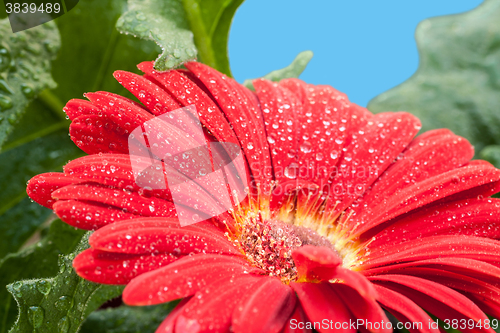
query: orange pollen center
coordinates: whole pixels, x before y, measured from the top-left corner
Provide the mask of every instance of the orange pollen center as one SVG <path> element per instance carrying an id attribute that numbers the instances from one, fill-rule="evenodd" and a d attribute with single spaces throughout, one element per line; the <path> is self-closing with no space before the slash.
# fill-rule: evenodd
<path id="1" fill-rule="evenodd" d="M 253 217 L 247 217 L 244 222 L 240 221 L 236 226 L 236 232 L 226 234 L 236 247 L 238 247 L 252 265 L 261 269 L 270 276 L 277 276 L 285 283 L 294 282 L 297 277 L 297 271 L 292 256 L 293 250 L 305 245 L 326 246 L 335 250 L 331 242 L 314 231 L 304 227 L 293 225 L 276 220 L 262 220 L 259 214 Z"/>

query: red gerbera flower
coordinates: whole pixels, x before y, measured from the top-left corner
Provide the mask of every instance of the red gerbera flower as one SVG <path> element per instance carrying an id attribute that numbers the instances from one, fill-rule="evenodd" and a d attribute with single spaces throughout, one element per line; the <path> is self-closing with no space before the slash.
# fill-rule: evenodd
<path id="1" fill-rule="evenodd" d="M 259 79 L 254 81 L 255 93 L 211 68 L 196 62 L 186 63 L 187 70 L 174 70 L 162 73 L 154 71 L 151 62 L 139 64 L 144 76 L 119 71 L 114 74 L 118 81 L 140 100 L 141 104 L 107 92 L 87 93 L 88 100 L 70 100 L 64 109 L 73 122 L 70 128 L 71 139 L 89 155 L 67 163 L 63 173 L 46 173 L 33 178 L 27 188 L 31 198 L 54 211 L 64 222 L 83 229 L 96 230 L 89 241 L 91 247 L 75 258 L 74 267 L 80 276 L 99 283 L 127 285 L 122 298 L 129 305 L 149 305 L 184 299 L 159 327 L 158 332 L 266 332 L 321 331 L 392 331 L 383 308 L 404 323 L 422 323 L 409 331 L 438 332 L 438 328 L 430 325 L 429 313 L 443 320 L 459 320 L 462 332 L 492 331 L 485 313 L 500 318 L 500 257 L 498 200 L 489 197 L 500 189 L 500 171 L 485 161 L 472 161 L 473 147 L 464 139 L 446 130 L 433 130 L 414 138 L 421 126 L 417 118 L 405 112 L 374 114 L 348 101 L 345 95 L 328 86 L 313 86 L 296 79 L 283 80 L 278 84 Z M 136 128 L 159 115 L 188 105 L 195 105 L 208 141 L 239 143 L 244 153 L 252 185 L 247 199 L 223 215 L 190 226 L 180 227 L 170 189 L 140 188 L 135 181 L 130 159 L 141 159 L 129 155 L 128 135 Z M 210 188 L 192 198 L 198 203 L 208 202 Z"/>

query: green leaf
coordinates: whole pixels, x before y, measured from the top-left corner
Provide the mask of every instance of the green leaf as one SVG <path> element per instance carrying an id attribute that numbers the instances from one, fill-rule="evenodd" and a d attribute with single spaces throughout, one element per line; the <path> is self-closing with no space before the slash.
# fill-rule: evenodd
<path id="1" fill-rule="evenodd" d="M 278 82 L 283 79 L 290 78 L 298 78 L 305 69 L 307 65 L 313 56 L 313 51 L 303 51 L 297 55 L 291 64 L 281 69 L 275 70 L 263 76 L 263 78 L 271 81 Z M 249 89 L 254 90 L 252 82 L 253 79 L 246 79 L 243 84 Z"/>
<path id="2" fill-rule="evenodd" d="M 376 112 L 405 110 L 414 114 L 420 118 L 423 124 L 423 131 L 435 128 L 448 127 L 456 133 L 467 138 L 479 151 L 487 145 L 500 144 L 500 19 L 500 2 L 495 0 L 487 0 L 477 8 L 464 14 L 432 18 L 421 22 L 416 31 L 416 39 L 420 55 L 420 64 L 416 73 L 407 81 L 373 99 L 368 106 L 371 111 Z"/>
<path id="3" fill-rule="evenodd" d="M 133 35 L 143 39 L 153 40 L 162 48 L 163 52 L 155 62 L 155 69 L 163 71 L 177 67 L 186 61 L 193 60 L 198 52 L 199 60 L 212 67 L 226 74 L 231 75 L 229 64 L 227 47 L 229 31 L 233 16 L 243 0 L 216 0 L 212 1 L 190 0 L 128 0 L 129 10 L 118 20 L 117 27 L 121 32 Z"/>
<path id="4" fill-rule="evenodd" d="M 478 157 L 481 159 L 486 160 L 494 165 L 499 166 L 500 166 L 500 146 L 498 145 L 489 145 L 491 146 L 487 146 L 482 150 L 480 151 Z"/>
<path id="5" fill-rule="evenodd" d="M 229 64 L 228 53 L 227 47 L 228 43 L 229 32 L 233 17 L 238 7 L 242 4 L 244 0 L 215 0 L 211 1 L 193 0 L 182 0 L 183 5 L 189 25 L 194 34 L 194 41 L 199 53 L 200 61 L 230 76 L 231 72 Z"/>
<path id="6" fill-rule="evenodd" d="M 5 286 L 18 280 L 40 278 L 53 276 L 58 273 L 58 269 L 57 264 L 59 255 L 64 254 L 68 254 L 73 251 L 79 242 L 84 232 L 76 229 L 58 220 L 56 220 L 51 223 L 48 234 L 45 238 L 22 251 L 17 253 L 10 254 L 0 261 L 0 297 L 0 332 L 5 333 L 13 324 L 18 312 L 14 298 L 7 291 Z"/>
<path id="7" fill-rule="evenodd" d="M 169 303 L 153 306 L 143 306 L 139 307 L 121 306 L 117 308 L 110 308 L 93 312 L 86 320 L 83 325 L 80 333 L 154 333 L 161 323 L 179 302 L 171 302 Z"/>
<path id="8" fill-rule="evenodd" d="M 143 39 L 148 39 L 154 41 L 161 47 L 163 51 L 160 56 L 155 60 L 155 69 L 162 71 L 180 66 L 184 62 L 194 59 L 196 54 L 196 49 L 193 39 L 193 34 L 189 29 L 189 25 L 186 19 L 185 13 L 181 3 L 177 0 L 129 0 L 128 3 L 129 10 L 121 16 L 117 23 L 117 29 L 123 33 L 128 33 Z"/>
<path id="9" fill-rule="evenodd" d="M 95 284 L 81 278 L 73 271 L 72 262 L 76 255 L 88 247 L 88 232 L 72 254 L 60 256 L 59 272 L 54 278 L 36 279 L 17 281 L 8 285 L 7 289 L 15 298 L 20 309 L 19 316 L 13 328 L 9 332 L 13 333 L 20 332 L 30 332 L 35 330 L 40 333 L 44 332 L 51 333 L 56 332 L 73 333 L 78 331 L 87 316 L 107 301 L 120 295 L 124 287 Z"/>
<path id="10" fill-rule="evenodd" d="M 2 147 L 8 136 L 12 132 L 14 125 L 24 113 L 27 106 L 38 93 L 47 88 L 54 88 L 56 85 L 51 76 L 51 61 L 55 56 L 60 46 L 60 37 L 56 25 L 52 22 L 13 34 L 8 19 L 1 19 L 0 24 L 0 148 Z"/>
<path id="11" fill-rule="evenodd" d="M 11 252 L 16 252 L 46 218 L 50 214 L 50 210 L 31 202 L 26 196 L 26 182 L 35 175 L 47 171 L 60 170 L 62 165 L 70 159 L 81 155 L 80 150 L 68 139 L 67 127 L 64 123 L 61 128 L 58 124 L 58 118 L 51 113 L 46 111 L 39 103 L 34 103 L 29 109 L 14 132 L 12 138 L 20 138 L 15 141 L 9 141 L 0 155 L 0 186 L 2 190 L 0 194 L 0 233 L 4 236 L 0 245 L 0 258 Z M 34 139 L 30 140 L 29 135 L 31 128 L 38 125 L 42 126 L 39 132 L 33 131 Z M 26 137 L 28 142 L 22 142 Z"/>

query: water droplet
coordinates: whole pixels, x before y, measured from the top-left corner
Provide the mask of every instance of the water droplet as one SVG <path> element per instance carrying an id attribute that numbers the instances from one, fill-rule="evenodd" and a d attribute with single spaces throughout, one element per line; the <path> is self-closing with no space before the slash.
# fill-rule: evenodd
<path id="1" fill-rule="evenodd" d="M 68 310 L 68 306 L 70 305 L 71 297 L 67 296 L 62 296 L 56 301 L 55 305 L 56 309 L 57 309 L 61 311 Z"/>
<path id="2" fill-rule="evenodd" d="M 311 152 L 312 148 L 312 144 L 310 142 L 306 141 L 300 146 L 300 150 L 305 153 L 307 153 Z"/>
<path id="3" fill-rule="evenodd" d="M 295 179 L 297 178 L 298 168 L 298 164 L 296 163 L 291 163 L 290 165 L 286 167 L 284 173 L 287 178 L 291 179 Z"/>
<path id="4" fill-rule="evenodd" d="M 136 16 L 137 20 L 143 21 L 146 20 L 146 17 L 143 12 L 137 12 Z"/>
<path id="5" fill-rule="evenodd" d="M 51 284 L 49 281 L 45 280 L 41 280 L 36 283 L 37 288 L 42 294 L 46 295 L 50 292 L 51 288 Z"/>
<path id="6" fill-rule="evenodd" d="M 32 87 L 30 85 L 26 84 L 22 83 L 24 84 L 21 84 L 22 93 L 28 98 L 32 98 L 34 95 L 34 91 Z"/>
<path id="7" fill-rule="evenodd" d="M 144 32 L 148 30 L 148 27 L 146 25 L 142 24 L 138 24 L 134 29 L 135 32 L 140 33 Z"/>
<path id="8" fill-rule="evenodd" d="M 29 314 L 28 317 L 30 322 L 34 328 L 38 328 L 38 327 L 42 326 L 44 317 L 43 309 L 41 307 L 35 306 L 31 306 L 28 310 Z"/>
<path id="9" fill-rule="evenodd" d="M 174 48 L 173 55 L 175 58 L 180 58 L 181 56 L 181 52 L 180 50 L 176 48 L 175 50 Z"/>
<path id="10" fill-rule="evenodd" d="M 12 100 L 10 97 L 2 95 L 0 95 L 0 111 L 8 110 L 8 109 L 12 108 L 13 105 Z"/>
<path id="11" fill-rule="evenodd" d="M 6 81 L 0 79 L 0 90 L 4 91 L 4 92 L 12 95 L 14 92 L 10 86 L 8 85 Z"/>
<path id="12" fill-rule="evenodd" d="M 12 284 L 12 288 L 14 292 L 17 297 L 22 297 L 22 289 L 23 283 L 20 281 L 18 281 Z"/>
<path id="13" fill-rule="evenodd" d="M 252 150 L 254 147 L 252 142 L 250 142 L 247 144 L 247 148 L 250 150 Z"/>
<path id="14" fill-rule="evenodd" d="M 10 52 L 6 47 L 2 46 L 0 46 L 0 72 L 2 72 L 6 70 L 10 67 L 11 61 L 11 56 Z"/>
<path id="15" fill-rule="evenodd" d="M 7 119 L 9 123 L 13 125 L 14 124 L 16 123 L 16 116 L 15 114 L 11 114 Z"/>
<path id="16" fill-rule="evenodd" d="M 70 323 L 68 318 L 66 317 L 64 317 L 60 319 L 58 323 L 58 332 L 60 333 L 64 333 L 68 332 Z"/>

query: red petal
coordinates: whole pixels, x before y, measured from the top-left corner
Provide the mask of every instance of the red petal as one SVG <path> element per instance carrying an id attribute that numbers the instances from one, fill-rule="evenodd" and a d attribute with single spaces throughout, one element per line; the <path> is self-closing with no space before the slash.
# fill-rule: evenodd
<path id="1" fill-rule="evenodd" d="M 360 273 L 338 266 L 335 272 L 333 279 L 337 279 L 339 284 L 345 285 L 357 291 L 361 297 L 369 299 L 377 299 L 377 294 L 372 283 L 364 276 Z"/>
<path id="2" fill-rule="evenodd" d="M 171 199 L 171 194 L 169 189 L 154 189 L 146 190 L 137 185 L 131 163 L 132 158 L 134 160 L 134 164 L 144 170 L 150 165 L 150 159 L 137 156 L 114 154 L 103 154 L 101 155 L 91 155 L 82 157 L 69 162 L 64 168 L 64 172 L 68 175 L 86 181 L 92 181 L 104 185 L 141 193 L 145 196 L 155 196 L 170 201 Z M 187 178 L 179 179 L 181 182 Z"/>
<path id="3" fill-rule="evenodd" d="M 490 238 L 500 238 L 500 217 L 497 213 L 500 204 L 500 200 L 491 198 L 485 199 L 477 199 L 473 198 L 454 202 L 449 202 L 433 204 L 405 215 L 395 221 L 389 226 L 383 224 L 369 232 L 365 238 L 374 238 L 371 244 L 372 247 L 377 247 L 392 246 L 396 244 L 414 239 L 419 238 L 437 235 L 466 235 Z M 382 231 L 373 236 L 378 229 L 382 229 Z"/>
<path id="4" fill-rule="evenodd" d="M 436 282 L 454 289 L 463 293 L 474 294 L 484 299 L 488 299 L 500 305 L 500 289 L 490 284 L 476 278 L 446 271 L 441 269 L 422 267 L 407 267 L 403 274 L 408 275 L 417 276 L 425 279 Z M 493 282 L 498 285 L 500 281 Z"/>
<path id="5" fill-rule="evenodd" d="M 255 290 L 251 290 L 249 296 L 241 301 L 241 302 L 234 310 L 232 317 L 232 330 L 237 333 L 254 332 L 271 333 L 280 331 L 295 308 L 296 300 L 295 294 L 289 286 L 285 285 L 276 277 L 264 277 Z"/>
<path id="6" fill-rule="evenodd" d="M 179 303 L 175 308 L 160 325 L 155 332 L 156 333 L 174 333 L 175 331 L 175 324 L 178 317 L 180 313 L 184 310 L 185 306 L 190 300 L 192 298 L 186 298 L 179 302 Z"/>
<path id="7" fill-rule="evenodd" d="M 373 333 L 386 332 L 392 332 L 392 324 L 389 328 L 388 325 L 389 321 L 379 304 L 372 298 L 367 298 L 362 296 L 354 289 L 346 285 L 334 283 L 330 285 L 333 289 L 343 301 L 346 306 L 347 306 L 358 321 L 363 320 L 362 326 L 368 331 Z"/>
<path id="8" fill-rule="evenodd" d="M 412 186 L 407 187 L 395 196 L 389 196 L 383 205 L 379 205 L 374 209 L 356 217 L 353 221 L 361 221 L 360 227 L 355 230 L 359 234 L 384 222 L 417 208 L 444 198 L 448 201 L 459 199 L 459 197 L 453 195 L 459 195 L 463 198 L 470 197 L 471 193 L 476 195 L 480 194 L 489 195 L 498 187 L 500 178 L 500 171 L 490 165 L 481 163 L 482 164 L 470 164 L 461 168 L 452 170 L 442 174 L 424 180 Z M 479 190 L 479 193 L 475 193 L 475 190 Z"/>
<path id="9" fill-rule="evenodd" d="M 137 255 L 119 254 L 96 250 L 91 248 L 80 253 L 73 261 L 73 265 L 78 275 L 85 279 L 96 283 L 107 284 L 127 284 L 135 277 L 144 273 L 158 269 L 171 263 L 179 259 L 179 257 L 169 253 L 168 254 L 162 253 L 154 256 L 150 255 L 139 256 Z"/>
<path id="10" fill-rule="evenodd" d="M 64 222 L 75 227 L 86 230 L 95 230 L 112 223 L 122 220 L 137 218 L 137 215 L 125 212 L 121 209 L 94 202 L 85 202 L 73 200 L 63 200 L 61 201 L 57 201 L 53 206 L 54 213 Z"/>
<path id="11" fill-rule="evenodd" d="M 358 132 L 352 134 L 352 139 L 344 149 L 344 153 L 340 161 L 336 176 L 333 178 L 330 190 L 330 196 L 326 210 L 334 208 L 333 217 L 343 211 L 368 189 L 407 146 L 420 128 L 420 121 L 411 114 L 398 112 L 400 113 L 384 113 L 378 114 L 365 125 L 359 128 Z"/>
<path id="12" fill-rule="evenodd" d="M 390 196 L 395 196 L 406 187 L 417 183 L 428 178 L 456 168 L 464 165 L 474 156 L 474 148 L 467 140 L 455 135 L 448 130 L 435 130 L 427 132 L 413 140 L 401 157 L 390 166 L 357 203 L 357 207 L 353 210 L 358 214 L 363 214 L 365 210 L 369 210 L 383 203 L 386 198 Z"/>
<path id="13" fill-rule="evenodd" d="M 79 181 L 77 178 L 63 174 L 63 173 L 52 172 L 37 175 L 29 180 L 27 186 L 27 192 L 28 196 L 39 204 L 45 207 L 52 209 L 53 204 L 56 200 L 52 198 L 52 192 L 60 188 Z"/>
<path id="14" fill-rule="evenodd" d="M 291 179 L 297 178 L 296 171 L 294 165 L 298 166 L 298 142 L 297 140 L 300 136 L 300 127 L 295 115 L 302 113 L 300 102 L 297 99 L 291 92 L 275 83 L 262 79 L 252 81 L 254 86 L 262 108 L 263 112 L 264 123 L 272 159 L 274 174 L 279 186 Z"/>
<path id="15" fill-rule="evenodd" d="M 76 99 L 72 99 L 68 101 L 63 110 L 70 119 L 73 120 L 77 117 L 84 115 L 97 115 L 99 112 L 99 108 L 98 108 L 88 101 L 84 100 Z"/>
<path id="16" fill-rule="evenodd" d="M 306 323 L 310 320 L 306 316 L 299 302 L 297 301 L 296 306 L 294 311 L 285 325 L 281 333 L 312 333 L 311 329 L 307 328 Z"/>
<path id="17" fill-rule="evenodd" d="M 69 185 L 53 192 L 52 196 L 59 200 L 78 200 L 93 201 L 123 209 L 126 212 L 138 215 L 147 216 L 157 216 L 172 217 L 176 216 L 174 204 L 162 199 L 154 197 L 144 197 L 135 192 L 119 189 L 115 189 L 98 185 Z"/>
<path id="18" fill-rule="evenodd" d="M 133 305 L 152 305 L 167 302 L 192 295 L 199 291 L 207 290 L 212 284 L 223 285 L 227 283 L 236 276 L 247 276 L 251 268 L 246 265 L 245 261 L 237 257 L 205 254 L 199 254 L 182 258 L 167 266 L 141 275 L 134 279 L 128 284 L 123 293 L 123 299 L 126 304 Z"/>
<path id="19" fill-rule="evenodd" d="M 157 116 L 169 111 L 178 109 L 182 106 L 176 101 L 166 92 L 160 87 L 142 76 L 132 73 L 124 71 L 115 71 L 113 75 L 118 82 L 128 90 L 143 103 L 150 112 Z"/>
<path id="20" fill-rule="evenodd" d="M 442 320 L 447 319 L 471 319 L 482 322 L 488 318 L 478 307 L 467 298 L 461 294 L 440 284 L 413 276 L 397 275 L 382 275 L 384 276 L 370 277 L 371 280 L 408 297 L 416 303 Z M 485 331 L 495 332 L 491 329 Z M 471 330 L 475 332 L 481 330 Z"/>
<path id="21" fill-rule="evenodd" d="M 211 93 L 230 122 L 231 123 L 246 157 L 257 187 L 265 200 L 269 195 L 271 190 L 270 186 L 272 179 L 272 171 L 269 147 L 266 138 L 264 125 L 260 109 L 255 98 L 249 96 L 249 92 L 235 81 L 205 65 L 195 62 L 189 62 L 184 65 L 201 80 Z"/>
<path id="22" fill-rule="evenodd" d="M 289 285 L 295 290 L 303 308 L 311 322 L 317 322 L 321 323 L 325 319 L 334 323 L 350 323 L 353 319 L 351 314 L 337 294 L 333 290 L 328 283 L 323 283 L 319 284 L 313 283 L 297 283 L 293 282 Z M 325 329 L 318 327 L 314 327 L 320 332 L 356 332 L 355 328 L 344 327 L 343 329 L 337 330 L 333 328 L 331 329 Z"/>
<path id="23" fill-rule="evenodd" d="M 162 226 L 159 221 L 157 226 L 153 225 L 145 227 L 145 223 L 143 219 L 133 219 L 135 220 L 121 222 L 120 224 L 112 224 L 98 230 L 90 237 L 89 242 L 92 247 L 105 251 L 110 251 L 119 253 L 142 254 L 148 253 L 167 252 L 177 254 L 184 254 L 205 252 L 210 253 L 240 254 L 234 245 L 221 235 L 220 231 L 216 232 L 212 232 L 203 227 L 199 227 L 198 224 L 184 227 L 180 227 L 179 223 L 164 223 Z"/>
<path id="24" fill-rule="evenodd" d="M 429 327 L 429 323 L 433 320 L 424 310 L 408 298 L 405 296 L 392 290 L 386 288 L 379 285 L 374 285 L 378 293 L 378 301 L 394 315 L 397 319 L 403 323 L 409 323 L 413 325 L 421 323 L 421 326 L 417 326 L 418 329 L 412 328 L 408 329 L 412 333 L 420 332 L 427 333 L 433 332 L 435 333 L 439 333 L 439 329 L 434 329 Z"/>
<path id="25" fill-rule="evenodd" d="M 73 120 L 70 126 L 69 131 L 72 141 L 81 149 L 88 154 L 109 153 L 115 153 L 117 154 L 129 152 L 127 136 L 125 134 L 125 130 L 121 128 L 110 119 L 104 116 L 92 115 L 81 115 Z"/>
<path id="26" fill-rule="evenodd" d="M 490 264 L 477 260 L 465 258 L 459 258 L 449 257 L 447 258 L 438 258 L 391 265 L 367 270 L 362 272 L 366 275 L 376 275 L 386 273 L 393 273 L 405 274 L 407 268 L 415 268 L 419 269 L 420 267 L 429 268 L 435 268 L 467 276 L 472 278 L 476 278 L 487 283 L 496 284 L 500 282 L 500 268 Z"/>
<path id="27" fill-rule="evenodd" d="M 145 122 L 155 117 L 144 109 L 131 101 L 118 95 L 111 94 L 104 92 L 96 92 L 94 93 L 86 93 L 85 95 L 92 103 L 94 105 L 98 107 L 100 111 L 100 115 L 104 116 L 110 119 L 123 129 L 128 130 L 129 134 L 134 129 L 141 125 Z"/>
<path id="28" fill-rule="evenodd" d="M 342 260 L 333 250 L 326 247 L 321 247 L 310 245 L 306 245 L 296 249 L 291 253 L 296 266 L 299 279 L 312 280 L 330 280 L 335 274 L 336 269 L 342 262 Z"/>
<path id="29" fill-rule="evenodd" d="M 256 286 L 261 281 L 261 277 L 246 275 L 241 275 L 231 280 L 221 283 L 213 284 L 203 291 L 198 292 L 190 301 L 179 316 L 176 323 L 176 332 L 190 333 L 199 332 L 228 332 L 231 325 L 231 316 L 234 308 L 244 294 L 251 288 Z"/>
<path id="30" fill-rule="evenodd" d="M 201 123 L 217 138 L 219 142 L 224 142 L 239 143 L 230 125 L 219 108 L 214 102 L 201 88 L 186 77 L 177 71 L 159 72 L 155 71 L 151 62 L 143 62 L 137 67 L 142 71 L 159 83 L 165 89 L 176 98 L 179 103 L 184 106 L 194 105 L 199 115 Z"/>
<path id="31" fill-rule="evenodd" d="M 489 262 L 500 262 L 500 254 L 498 251 L 499 241 L 483 238 L 468 236 L 433 236 L 406 242 L 396 247 L 390 247 L 379 250 L 376 248 L 371 248 L 368 257 L 359 268 L 364 270 L 371 268 L 398 263 L 437 258 L 456 257 L 460 257 L 467 258 Z"/>

